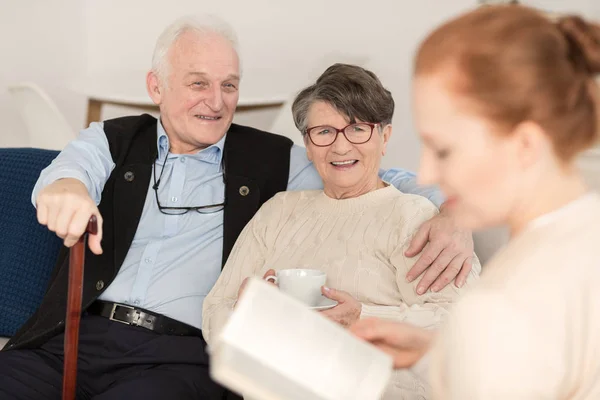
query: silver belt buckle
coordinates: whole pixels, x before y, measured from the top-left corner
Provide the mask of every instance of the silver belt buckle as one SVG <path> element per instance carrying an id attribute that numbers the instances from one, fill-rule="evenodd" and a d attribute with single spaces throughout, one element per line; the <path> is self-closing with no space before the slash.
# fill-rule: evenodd
<path id="1" fill-rule="evenodd" d="M 119 307 L 125 308 L 130 310 L 134 310 L 135 308 L 131 306 L 119 304 L 114 303 L 116 304 L 113 304 L 109 318 L 109 320 L 129 325 L 131 324 L 127 321 L 123 321 L 115 318 L 116 308 Z M 135 322 L 139 321 L 139 313 L 136 314 Z"/>

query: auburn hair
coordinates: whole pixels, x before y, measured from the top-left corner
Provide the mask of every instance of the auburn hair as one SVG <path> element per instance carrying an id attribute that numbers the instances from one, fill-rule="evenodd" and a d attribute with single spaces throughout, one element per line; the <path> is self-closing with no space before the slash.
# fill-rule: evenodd
<path id="1" fill-rule="evenodd" d="M 594 78 L 600 71 L 600 27 L 577 16 L 565 16 L 555 20 L 534 9 L 518 5 L 499 5 L 482 7 L 453 19 L 437 29 L 424 40 L 418 51 L 414 67 L 416 76 L 443 72 L 449 74 L 448 82 L 450 89 L 462 95 L 474 106 L 476 111 L 499 127 L 501 131 L 509 132 L 523 121 L 536 122 L 549 136 L 558 157 L 565 161 L 571 161 L 577 153 L 593 145 L 598 138 L 599 122 L 598 87 Z"/>

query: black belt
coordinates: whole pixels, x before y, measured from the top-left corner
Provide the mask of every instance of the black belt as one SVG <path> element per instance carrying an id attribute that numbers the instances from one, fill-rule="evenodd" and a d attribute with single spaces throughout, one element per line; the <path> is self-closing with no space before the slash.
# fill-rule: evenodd
<path id="1" fill-rule="evenodd" d="M 102 316 L 111 320 L 129 325 L 142 327 L 161 334 L 181 336 L 197 336 L 202 337 L 202 331 L 199 329 L 184 323 L 162 315 L 151 312 L 147 310 L 117 303 L 107 302 L 97 300 L 86 310 L 89 314 Z"/>

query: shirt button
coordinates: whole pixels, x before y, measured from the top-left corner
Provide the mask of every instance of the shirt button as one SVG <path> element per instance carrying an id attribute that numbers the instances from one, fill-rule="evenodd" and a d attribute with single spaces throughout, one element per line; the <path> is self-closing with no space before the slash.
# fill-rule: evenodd
<path id="1" fill-rule="evenodd" d="M 147 258 L 143 261 L 145 261 L 145 263 L 151 263 L 152 260 L 149 258 Z"/>
<path id="2" fill-rule="evenodd" d="M 134 302 L 135 305 L 139 305 L 140 304 L 140 300 L 138 299 L 137 298 Z"/>
<path id="3" fill-rule="evenodd" d="M 181 163 L 185 163 L 186 162 L 186 158 L 185 157 L 181 157 L 180 160 Z"/>
<path id="4" fill-rule="evenodd" d="M 104 288 L 104 284 L 103 280 L 98 280 L 100 281 L 97 281 L 96 285 L 96 289 L 99 291 L 103 289 Z"/>
<path id="5" fill-rule="evenodd" d="M 177 202 L 178 198 L 176 197 L 172 197 L 171 200 L 173 202 Z"/>

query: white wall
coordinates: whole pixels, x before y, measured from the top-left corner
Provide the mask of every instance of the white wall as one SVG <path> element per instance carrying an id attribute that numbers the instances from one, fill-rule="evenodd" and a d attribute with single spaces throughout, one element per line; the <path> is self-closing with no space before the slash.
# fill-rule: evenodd
<path id="1" fill-rule="evenodd" d="M 371 0 L 367 8 L 362 0 L 251 0 L 222 0 L 218 2 L 143 0 L 52 0 L 0 0 L 0 35 L 4 57 L 0 67 L 0 88 L 19 80 L 33 80 L 49 92 L 75 129 L 81 129 L 85 116 L 85 98 L 68 88 L 72 82 L 84 75 L 109 74 L 113 71 L 138 72 L 140 81 L 149 64 L 155 39 L 166 24 L 182 15 L 192 13 L 214 13 L 228 20 L 238 32 L 245 71 L 254 71 L 263 67 L 275 71 L 286 90 L 293 93 L 305 85 L 309 74 L 322 57 L 330 53 L 368 56 L 370 60 L 366 66 L 376 72 L 394 95 L 397 104 L 392 145 L 383 166 L 401 166 L 416 170 L 418 164 L 419 144 L 413 129 L 409 100 L 411 59 L 419 40 L 439 22 L 476 4 L 477 0 L 423 0 L 412 2 L 393 0 Z M 13 107 L 5 90 L 0 90 L 0 117 L 5 123 L 5 129 L 0 138 L 0 146 L 18 145 L 24 133 L 24 127 Z M 589 16 L 600 16 L 600 2 L 593 0 L 525 0 L 524 3 L 559 12 L 579 12 Z M 242 121 L 266 129 L 274 116 L 273 112 L 246 115 Z M 112 116 L 137 110 L 108 108 L 105 115 Z M 253 79 L 250 72 L 244 79 Z"/>
<path id="2" fill-rule="evenodd" d="M 415 170 L 418 164 L 419 143 L 413 129 L 409 100 L 409 79 L 412 56 L 419 39 L 439 22 L 476 4 L 476 0 L 423 0 L 412 2 L 393 0 L 371 0 L 367 8 L 362 0 L 251 0 L 224 0 L 217 2 L 142 0 L 54 0 L 0 0 L 0 41 L 4 56 L 0 68 L 0 117 L 4 121 L 5 129 L 0 136 L 0 146 L 20 145 L 25 129 L 4 89 L 8 83 L 32 79 L 49 92 L 75 129 L 82 128 L 85 116 L 85 98 L 68 86 L 79 77 L 114 71 L 136 71 L 141 82 L 149 63 L 155 39 L 166 24 L 181 15 L 198 12 L 217 14 L 229 21 L 239 33 L 246 72 L 263 68 L 277 71 L 287 91 L 293 93 L 305 84 L 309 73 L 322 57 L 329 53 L 363 55 L 370 57 L 367 67 L 379 74 L 384 84 L 392 90 L 397 104 L 392 145 L 383 166 L 403 166 Z M 525 3 L 556 11 L 575 11 L 590 15 L 600 15 L 600 3 L 593 0 L 530 0 Z M 272 111 L 245 115 L 240 121 L 267 128 L 275 115 Z M 108 107 L 105 113 L 107 117 L 138 111 Z M 253 75 L 249 72 L 244 79 L 251 80 Z"/>
<path id="3" fill-rule="evenodd" d="M 597 8 L 596 0 L 521 0 L 521 3 L 530 6 L 546 10 L 550 12 L 563 13 L 574 13 L 589 17 L 594 17 L 594 8 Z"/>
<path id="4" fill-rule="evenodd" d="M 6 88 L 11 83 L 28 80 L 33 80 L 46 90 L 65 113 L 71 125 L 79 129 L 83 125 L 84 99 L 66 88 L 65 84 L 73 75 L 81 73 L 85 68 L 85 59 L 86 33 L 83 15 L 83 8 L 78 0 L 47 1 L 43 0 L 0 0 L 0 48 L 1 52 L 0 73 L 0 117 L 3 127 L 0 136 L 0 146 L 19 146 L 25 143 L 24 138 L 26 134 L 25 127 L 11 101 Z"/>

